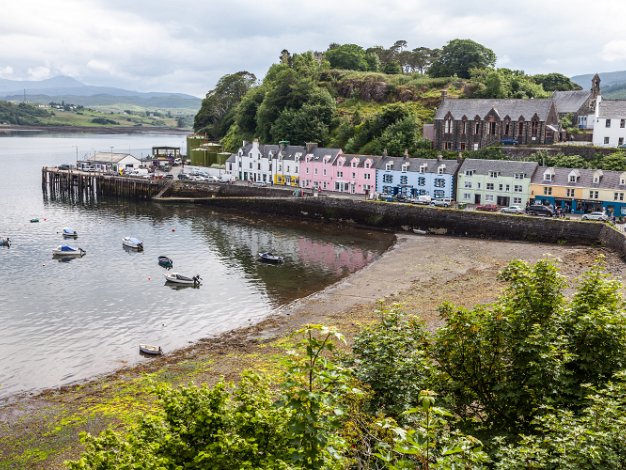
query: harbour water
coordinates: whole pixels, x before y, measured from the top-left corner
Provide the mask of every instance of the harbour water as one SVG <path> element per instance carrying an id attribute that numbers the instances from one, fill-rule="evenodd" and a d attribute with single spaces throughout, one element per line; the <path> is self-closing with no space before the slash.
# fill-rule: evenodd
<path id="1" fill-rule="evenodd" d="M 0 247 L 0 403 L 12 395 L 65 385 L 144 360 L 138 353 L 138 343 L 159 344 L 166 353 L 200 339 L 258 321 L 292 301 L 317 291 L 371 262 L 392 244 L 392 235 L 294 220 L 271 220 L 255 215 L 231 214 L 189 205 L 172 206 L 146 202 L 107 201 L 85 204 L 48 200 L 41 188 L 41 166 L 73 162 L 94 151 L 127 152 L 140 157 L 149 155 L 152 145 L 184 146 L 184 135 L 144 134 L 122 135 L 62 134 L 0 135 L 0 238 L 11 237 L 11 248 Z M 162 254 L 174 259 L 174 271 L 190 276 L 198 274 L 204 279 L 201 288 L 177 288 L 166 285 L 157 258 Z M 86 256 L 68 261 L 53 260 L 51 249 L 64 242 L 60 233 L 66 225 L 78 230 L 78 238 L 68 243 L 86 250 Z M 258 263 L 257 253 L 268 249 L 285 256 L 285 264 L 277 266 Z M 125 251 L 120 240 L 129 235 L 144 240 L 144 252 Z"/>

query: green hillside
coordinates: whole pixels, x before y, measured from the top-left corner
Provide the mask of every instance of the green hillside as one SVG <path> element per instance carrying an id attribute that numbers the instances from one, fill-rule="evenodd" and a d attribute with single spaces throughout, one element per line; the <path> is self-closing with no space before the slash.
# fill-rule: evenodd
<path id="1" fill-rule="evenodd" d="M 282 50 L 280 62 L 270 66 L 263 80 L 259 83 L 253 74 L 244 71 L 222 76 L 214 89 L 208 92 L 194 120 L 194 130 L 222 143 L 226 150 L 235 151 L 242 141 L 257 138 L 263 142 L 290 141 L 293 145 L 316 141 L 319 145 L 338 147 L 349 153 L 381 154 L 385 149 L 391 155 L 402 155 L 406 150 L 415 155 L 431 147 L 422 137 L 423 124 L 431 122 L 444 89 L 449 96 L 485 98 L 546 98 L 555 90 L 570 90 L 579 88 L 566 77 L 558 73 L 530 76 L 521 71 L 493 67 L 497 58 L 492 51 L 470 40 L 453 40 L 440 49 L 417 48 L 409 50 L 406 41 L 397 41 L 390 48 L 374 47 L 366 49 L 354 44 L 331 44 L 325 52 L 306 52 L 294 55 Z"/>

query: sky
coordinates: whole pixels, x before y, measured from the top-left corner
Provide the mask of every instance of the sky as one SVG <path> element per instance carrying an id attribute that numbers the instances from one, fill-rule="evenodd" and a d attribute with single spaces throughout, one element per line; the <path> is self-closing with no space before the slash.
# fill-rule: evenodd
<path id="1" fill-rule="evenodd" d="M 522 70 L 529 74 L 558 72 L 568 76 L 590 73 L 626 70 L 626 28 L 622 27 L 626 4 L 621 0 L 523 0 L 502 1 L 414 0 L 212 0 L 4 0 L 0 17 L 0 78 L 16 80 L 40 80 L 61 75 L 69 76 L 89 85 L 110 86 L 139 91 L 178 92 L 203 97 L 223 75 L 247 69 L 260 79 L 284 48 L 295 54 L 309 50 L 325 51 L 330 43 L 355 43 L 365 48 L 378 45 L 389 47 L 397 40 L 406 40 L 410 49 L 419 47 L 440 48 L 453 39 L 471 39 L 493 50 L 498 58 L 496 66 Z"/>

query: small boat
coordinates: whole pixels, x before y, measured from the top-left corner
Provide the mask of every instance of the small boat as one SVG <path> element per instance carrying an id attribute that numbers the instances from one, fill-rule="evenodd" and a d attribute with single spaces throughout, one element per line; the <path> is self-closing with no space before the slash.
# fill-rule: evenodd
<path id="1" fill-rule="evenodd" d="M 79 236 L 78 235 L 77 231 L 69 227 L 65 227 L 64 229 L 63 227 L 62 233 L 63 237 L 68 238 L 76 238 Z"/>
<path id="2" fill-rule="evenodd" d="M 86 251 L 81 248 L 76 248 L 69 245 L 60 245 L 52 251 L 53 256 L 76 257 L 81 257 L 85 255 Z"/>
<path id="3" fill-rule="evenodd" d="M 124 247 L 125 246 L 131 248 L 138 251 L 142 251 L 143 249 L 143 243 L 142 241 L 138 239 L 133 237 L 128 236 L 123 238 L 122 242 Z"/>
<path id="4" fill-rule="evenodd" d="M 10 239 L 11 238 L 7 237 L 4 239 L 0 239 L 0 246 L 3 246 L 10 247 Z"/>
<path id="5" fill-rule="evenodd" d="M 171 282 L 179 284 L 186 285 L 200 286 L 201 282 L 201 277 L 198 275 L 191 277 L 185 276 L 178 273 L 164 273 L 167 282 Z"/>
<path id="6" fill-rule="evenodd" d="M 283 257 L 274 254 L 270 252 L 262 252 L 264 253 L 259 253 L 259 260 L 266 263 L 273 264 L 280 264 L 284 261 Z"/>
<path id="7" fill-rule="evenodd" d="M 163 354 L 163 352 L 160 346 L 157 346 L 145 344 L 139 344 L 139 349 L 140 353 L 154 356 Z"/>
<path id="8" fill-rule="evenodd" d="M 167 269 L 171 269 L 173 266 L 173 260 L 170 258 L 166 256 L 159 256 L 158 259 L 158 264 L 163 267 Z"/>
<path id="9" fill-rule="evenodd" d="M 30 219 L 30 222 L 33 223 L 38 223 L 39 221 L 39 219 L 37 218 L 34 218 Z"/>

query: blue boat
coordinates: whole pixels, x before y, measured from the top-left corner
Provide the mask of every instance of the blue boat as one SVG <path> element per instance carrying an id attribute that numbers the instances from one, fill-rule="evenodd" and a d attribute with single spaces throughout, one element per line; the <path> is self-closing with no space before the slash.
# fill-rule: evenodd
<path id="1" fill-rule="evenodd" d="M 79 236 L 78 235 L 77 231 L 69 227 L 65 227 L 64 229 L 63 227 L 62 235 L 67 238 L 76 238 Z"/>
<path id="2" fill-rule="evenodd" d="M 138 239 L 133 237 L 128 236 L 123 238 L 122 243 L 123 241 L 123 246 L 139 251 L 143 251 L 143 243 L 142 241 Z"/>
<path id="3" fill-rule="evenodd" d="M 60 245 L 52 251 L 53 256 L 74 257 L 81 257 L 85 255 L 86 251 L 81 248 L 76 248 L 69 245 Z"/>

